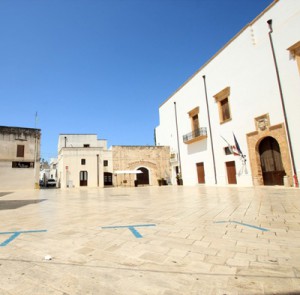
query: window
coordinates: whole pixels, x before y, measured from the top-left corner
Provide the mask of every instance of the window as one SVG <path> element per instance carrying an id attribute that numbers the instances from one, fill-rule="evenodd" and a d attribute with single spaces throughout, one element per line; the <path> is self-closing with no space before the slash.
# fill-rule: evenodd
<path id="1" fill-rule="evenodd" d="M 229 120 L 230 118 L 230 114 L 228 98 L 226 98 L 221 101 L 220 100 L 220 104 L 222 115 L 222 120 L 223 122 Z"/>
<path id="2" fill-rule="evenodd" d="M 297 62 L 299 73 L 300 75 L 300 41 L 296 43 L 292 46 L 288 48 L 293 59 L 295 59 Z"/>
<path id="3" fill-rule="evenodd" d="M 88 148 L 86 147 L 90 147 L 90 144 L 84 144 L 83 147 Z"/>
<path id="4" fill-rule="evenodd" d="M 188 134 L 183 135 L 183 142 L 186 144 L 190 144 L 195 142 L 206 138 L 207 136 L 207 128 L 205 127 L 200 127 L 199 112 L 199 107 L 197 107 L 188 112 L 188 113 L 191 124 L 191 132 L 187 133 Z"/>
<path id="5" fill-rule="evenodd" d="M 24 157 L 24 153 L 25 147 L 24 145 L 17 145 L 17 157 Z"/>
<path id="6" fill-rule="evenodd" d="M 225 147 L 224 150 L 225 155 L 231 155 L 232 154 L 229 148 L 230 147 Z"/>
<path id="7" fill-rule="evenodd" d="M 188 113 L 189 116 L 191 121 L 191 125 L 192 131 L 195 131 L 199 129 L 199 116 L 198 118 L 199 111 L 199 107 L 197 107 L 195 108 L 189 112 Z"/>
<path id="8" fill-rule="evenodd" d="M 108 166 L 108 160 L 104 160 L 103 162 L 103 166 Z"/>
<path id="9" fill-rule="evenodd" d="M 197 130 L 199 127 L 199 125 L 198 114 L 197 114 L 193 116 L 192 119 L 192 125 L 193 131 Z"/>
<path id="10" fill-rule="evenodd" d="M 221 124 L 231 120 L 231 115 L 229 99 L 230 93 L 230 87 L 227 87 L 215 95 L 214 96 L 215 99 L 218 105 L 220 122 Z"/>
<path id="11" fill-rule="evenodd" d="M 86 159 L 81 159 L 81 165 L 85 165 L 86 163 Z"/>

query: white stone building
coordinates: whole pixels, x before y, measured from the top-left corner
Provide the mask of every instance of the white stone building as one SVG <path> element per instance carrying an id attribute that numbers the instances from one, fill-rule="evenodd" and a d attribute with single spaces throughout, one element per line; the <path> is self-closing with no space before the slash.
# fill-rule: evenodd
<path id="1" fill-rule="evenodd" d="M 58 162 L 57 158 L 50 158 L 50 164 L 49 162 L 50 169 L 49 174 L 49 178 L 57 180 L 57 160 Z"/>
<path id="2" fill-rule="evenodd" d="M 172 155 L 172 180 L 174 184 L 176 172 L 181 173 L 184 184 L 191 185 L 199 183 L 223 185 L 227 184 L 250 185 L 296 185 L 296 172 L 300 177 L 300 138 L 298 129 L 300 108 L 300 0 L 280 0 L 273 3 L 244 28 L 165 101 L 159 108 L 160 123 L 156 130 L 156 145 L 170 145 Z M 239 156 L 233 155 L 230 150 L 235 143 L 233 133 L 236 137 L 246 162 Z"/>
<path id="3" fill-rule="evenodd" d="M 29 189 L 38 188 L 39 178 L 40 143 L 41 131 L 40 129 L 27 128 L 21 127 L 16 127 L 0 126 L 0 190 L 11 189 Z"/>
<path id="4" fill-rule="evenodd" d="M 60 134 L 59 137 L 58 148 L 57 171 L 57 179 L 58 187 L 64 188 L 79 187 L 103 187 L 106 185 L 111 184 L 112 180 L 112 160 L 111 151 L 107 150 L 107 141 L 97 139 L 97 134 Z"/>

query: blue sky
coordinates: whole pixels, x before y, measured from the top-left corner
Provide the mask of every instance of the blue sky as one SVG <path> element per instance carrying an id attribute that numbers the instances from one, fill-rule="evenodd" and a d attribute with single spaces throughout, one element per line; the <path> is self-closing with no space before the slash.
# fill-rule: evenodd
<path id="1" fill-rule="evenodd" d="M 158 108 L 168 97 L 240 30 L 270 4 L 274 0 L 70 0 L 0 0 L 0 88 L 1 116 L 0 125 L 35 128 L 35 113 L 38 112 L 37 128 L 42 130 L 41 156 L 46 159 L 56 156 L 59 133 L 96 133 L 99 139 L 108 139 L 108 145 L 154 145 L 154 128 L 159 125 Z"/>

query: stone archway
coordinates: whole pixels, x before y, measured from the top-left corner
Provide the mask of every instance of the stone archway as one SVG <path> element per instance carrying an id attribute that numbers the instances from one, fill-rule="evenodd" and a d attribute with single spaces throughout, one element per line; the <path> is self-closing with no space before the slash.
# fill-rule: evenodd
<path id="1" fill-rule="evenodd" d="M 269 122 L 269 115 L 268 114 L 255 118 L 256 127 L 256 131 L 247 134 L 247 140 L 249 155 L 249 160 L 251 168 L 253 183 L 255 185 L 264 185 L 264 173 L 261 161 L 260 145 L 266 137 L 271 137 L 278 143 L 278 147 L 280 151 L 281 158 L 283 170 L 287 178 L 289 185 L 292 186 L 293 182 L 291 162 L 288 146 L 284 123 L 279 124 L 270 126 Z"/>
<path id="2" fill-rule="evenodd" d="M 258 148 L 260 156 L 261 167 L 264 185 L 284 185 L 283 178 L 286 174 L 283 167 L 281 154 L 279 145 L 276 139 L 272 138 L 274 137 L 267 136 L 260 142 Z"/>

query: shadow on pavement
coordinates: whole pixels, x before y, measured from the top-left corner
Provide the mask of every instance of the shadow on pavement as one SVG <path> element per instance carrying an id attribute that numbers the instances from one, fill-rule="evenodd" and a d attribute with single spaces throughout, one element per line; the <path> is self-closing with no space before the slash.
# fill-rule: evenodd
<path id="1" fill-rule="evenodd" d="M 13 193 L 11 192 L 0 192 L 0 197 L 2 197 L 6 195 Z"/>
<path id="2" fill-rule="evenodd" d="M 0 200 L 0 210 L 10 210 L 15 209 L 32 204 L 34 204 L 42 202 L 48 200 L 46 199 L 43 199 L 39 200 Z"/>

